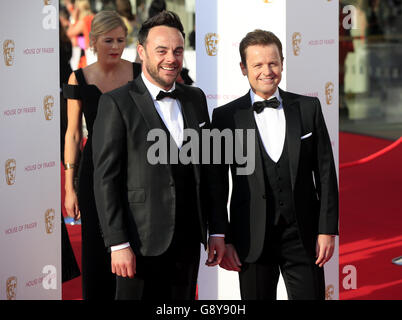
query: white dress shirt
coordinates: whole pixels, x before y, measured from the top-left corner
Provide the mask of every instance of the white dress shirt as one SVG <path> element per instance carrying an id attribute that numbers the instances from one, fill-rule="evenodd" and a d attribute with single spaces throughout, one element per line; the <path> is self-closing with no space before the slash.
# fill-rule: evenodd
<path id="1" fill-rule="evenodd" d="M 151 96 L 153 100 L 156 109 L 161 118 L 168 129 L 174 140 L 179 149 L 180 149 L 183 143 L 183 130 L 184 128 L 183 117 L 179 100 L 168 97 L 160 100 L 156 100 L 157 95 L 161 91 L 166 91 L 157 86 L 153 84 L 141 73 L 141 77 Z M 172 88 L 166 92 L 171 92 L 175 90 L 175 84 L 174 82 Z"/>
<path id="2" fill-rule="evenodd" d="M 283 149 L 285 140 L 286 128 L 286 121 L 285 117 L 281 98 L 279 94 L 279 90 L 277 89 L 273 96 L 268 99 L 275 97 L 279 100 L 280 104 L 277 109 L 265 107 L 262 112 L 258 114 L 254 111 L 254 115 L 258 130 L 263 143 L 265 149 L 267 153 L 274 162 L 277 162 L 281 156 Z M 251 104 L 258 101 L 263 101 L 264 99 L 257 95 L 250 89 Z"/>

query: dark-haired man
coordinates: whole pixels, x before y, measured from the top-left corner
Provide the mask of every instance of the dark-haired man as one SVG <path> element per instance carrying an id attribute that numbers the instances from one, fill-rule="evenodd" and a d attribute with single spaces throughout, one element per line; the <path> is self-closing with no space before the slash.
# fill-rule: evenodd
<path id="1" fill-rule="evenodd" d="M 247 176 L 236 174 L 236 168 L 242 165 L 235 163 L 231 166 L 233 184 L 230 212 L 230 224 L 225 236 L 226 248 L 225 255 L 220 266 L 228 270 L 238 271 L 242 299 L 276 299 L 277 282 L 281 270 L 287 290 L 289 299 L 325 299 L 325 287 L 323 266 L 332 256 L 334 248 L 334 237 L 338 232 L 338 200 L 337 181 L 331 144 L 318 99 L 286 92 L 278 88 L 283 68 L 283 58 L 281 42 L 272 32 L 256 30 L 247 34 L 240 44 L 241 68 L 243 75 L 247 76 L 251 89 L 246 95 L 226 105 L 213 110 L 212 126 L 222 130 L 255 129 L 255 171 Z M 228 166 L 222 165 L 221 178 L 226 188 L 222 202 L 226 204 L 228 193 Z"/>
<path id="2" fill-rule="evenodd" d="M 168 163 L 151 164 L 148 152 L 153 142 L 148 140 L 148 133 L 155 129 L 165 132 L 171 144 L 166 149 L 175 153 L 183 144 L 183 131 L 187 128 L 200 132 L 201 127 L 210 126 L 205 95 L 200 89 L 175 83 L 182 68 L 184 48 L 184 36 L 183 27 L 177 15 L 172 12 L 164 11 L 144 22 L 139 32 L 137 50 L 142 62 L 142 74 L 129 84 L 101 96 L 93 136 L 94 180 L 96 202 L 105 243 L 112 251 L 112 270 L 117 276 L 116 299 L 167 299 L 171 300 L 194 299 L 200 255 L 200 242 L 206 246 L 207 224 L 211 233 L 216 235 L 209 239 L 208 265 L 215 265 L 220 262 L 224 252 L 224 227 L 214 224 L 211 215 L 219 212 L 209 206 L 207 181 L 209 168 L 198 164 Z"/>

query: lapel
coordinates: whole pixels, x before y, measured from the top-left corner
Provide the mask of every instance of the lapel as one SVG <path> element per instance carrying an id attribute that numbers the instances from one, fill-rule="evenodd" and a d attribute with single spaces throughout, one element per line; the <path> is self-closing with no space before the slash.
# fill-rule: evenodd
<path id="1" fill-rule="evenodd" d="M 259 134 L 258 129 L 255 122 L 254 115 L 251 103 L 250 93 L 248 91 L 247 94 L 242 97 L 237 101 L 238 107 L 234 114 L 235 129 L 240 129 L 245 130 L 250 129 L 254 129 L 255 131 L 254 147 L 255 151 L 255 167 L 254 174 L 251 175 L 250 178 L 254 177 L 255 182 L 260 190 L 265 190 L 265 186 L 263 170 L 262 157 L 260 151 L 257 134 Z M 247 150 L 246 145 L 246 139 L 243 139 L 243 152 Z"/>
<path id="2" fill-rule="evenodd" d="M 187 128 L 190 128 L 196 130 L 198 134 L 200 134 L 200 130 L 198 122 L 195 114 L 195 110 L 196 106 L 194 106 L 192 99 L 186 95 L 186 93 L 184 89 L 181 85 L 176 83 L 176 90 L 178 94 L 178 100 L 180 101 L 183 117 L 185 122 L 187 126 Z"/>
<path id="3" fill-rule="evenodd" d="M 163 129 L 162 123 L 154 105 L 152 98 L 140 76 L 132 82 L 132 86 L 129 92 L 135 104 L 142 115 L 147 125 L 150 130 L 156 128 Z"/>
<path id="4" fill-rule="evenodd" d="M 165 130 L 163 122 L 160 118 L 156 109 L 152 98 L 140 76 L 139 76 L 132 82 L 132 86 L 129 92 L 135 104 L 142 115 L 145 122 L 150 130 L 156 128 Z M 200 131 L 194 110 L 194 106 L 190 98 L 186 94 L 185 90 L 180 85 L 176 84 L 176 88 L 178 91 L 180 104 L 182 108 L 183 120 L 186 122 L 187 128 L 191 128 L 196 130 L 200 138 Z M 195 173 L 196 181 L 199 182 L 199 165 L 195 165 Z M 170 162 L 168 166 L 170 169 Z"/>
<path id="5" fill-rule="evenodd" d="M 292 190 L 294 190 L 296 177 L 297 177 L 300 149 L 301 126 L 301 122 L 300 109 L 299 101 L 293 99 L 289 93 L 279 89 L 280 94 L 282 101 L 286 122 L 286 133 L 288 148 L 289 161 L 291 177 Z"/>
<path id="6" fill-rule="evenodd" d="M 188 129 L 192 129 L 196 131 L 199 138 L 199 144 L 194 146 L 194 142 L 191 138 L 189 143 L 192 145 L 194 151 L 197 147 L 200 151 L 202 142 L 201 137 L 201 132 L 198 121 L 196 115 L 196 110 L 197 106 L 195 106 L 193 102 L 194 97 L 189 97 L 184 89 L 185 88 L 176 82 L 176 88 L 178 95 L 178 100 L 180 101 L 181 109 L 183 115 L 183 119 Z M 196 183 L 198 184 L 200 180 L 200 166 L 196 162 L 193 166 L 195 175 Z M 200 152 L 197 153 L 200 155 Z"/>
<path id="7" fill-rule="evenodd" d="M 151 129 L 156 128 L 163 128 L 161 123 L 160 118 L 154 106 L 152 98 L 143 82 L 141 77 L 137 77 L 132 83 L 132 86 L 129 92 L 135 104 L 141 113 L 150 130 Z M 182 108 L 183 117 L 186 123 L 188 128 L 194 129 L 198 132 L 200 132 L 196 116 L 195 117 L 194 106 L 191 99 L 187 96 L 185 91 L 182 86 L 176 83 L 176 90 L 178 91 L 180 104 L 181 104 Z"/>

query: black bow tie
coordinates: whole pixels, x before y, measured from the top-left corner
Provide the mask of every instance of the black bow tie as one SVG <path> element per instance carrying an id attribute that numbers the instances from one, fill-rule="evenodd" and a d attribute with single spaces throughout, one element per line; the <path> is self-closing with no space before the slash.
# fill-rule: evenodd
<path id="1" fill-rule="evenodd" d="M 178 95 L 177 94 L 177 90 L 174 90 L 170 92 L 160 91 L 156 97 L 156 100 L 160 100 L 166 97 L 172 98 L 173 99 L 177 99 Z"/>
<path id="2" fill-rule="evenodd" d="M 267 100 L 262 101 L 254 102 L 253 107 L 255 112 L 260 113 L 264 110 L 263 109 L 267 107 L 276 109 L 278 108 L 280 104 L 279 100 L 275 97 L 274 98 Z"/>

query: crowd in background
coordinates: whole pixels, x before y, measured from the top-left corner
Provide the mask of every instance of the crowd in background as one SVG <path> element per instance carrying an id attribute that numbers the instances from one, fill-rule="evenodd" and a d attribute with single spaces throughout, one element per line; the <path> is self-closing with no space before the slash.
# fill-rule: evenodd
<path id="1" fill-rule="evenodd" d="M 91 4 L 89 0 L 62 0 L 60 3 L 60 21 L 62 29 L 70 40 L 73 47 L 77 47 L 81 49 L 81 53 L 78 67 L 85 67 L 87 64 L 85 53 L 90 47 L 89 42 L 90 42 L 89 35 L 91 23 L 96 11 Z M 127 37 L 126 47 L 131 48 L 135 48 L 137 41 L 137 34 L 142 23 L 146 19 L 150 16 L 167 8 L 164 0 L 154 0 L 146 13 L 144 2 L 136 8 L 136 13 L 135 15 L 130 0 L 114 0 L 112 1 L 102 1 L 102 6 L 99 11 L 106 10 L 114 10 L 119 13 L 125 23 L 128 30 Z"/>

